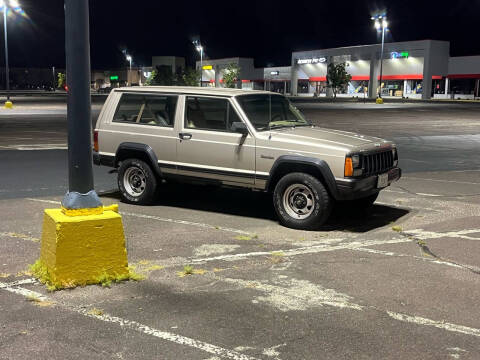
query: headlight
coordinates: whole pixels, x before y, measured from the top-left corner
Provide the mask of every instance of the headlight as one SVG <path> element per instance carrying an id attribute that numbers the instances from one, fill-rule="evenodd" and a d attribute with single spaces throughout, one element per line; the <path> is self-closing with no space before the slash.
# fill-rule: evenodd
<path id="1" fill-rule="evenodd" d="M 392 148 L 393 160 L 393 166 L 397 166 L 398 164 L 398 153 L 396 148 L 394 147 Z"/>

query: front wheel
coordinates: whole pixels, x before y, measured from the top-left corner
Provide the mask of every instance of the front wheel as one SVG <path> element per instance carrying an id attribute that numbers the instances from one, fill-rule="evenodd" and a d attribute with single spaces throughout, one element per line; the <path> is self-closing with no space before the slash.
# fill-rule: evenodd
<path id="1" fill-rule="evenodd" d="M 325 187 L 317 178 L 305 173 L 292 173 L 284 176 L 276 185 L 273 196 L 274 204 L 275 209 L 281 223 L 285 226 L 296 229 L 307 230 L 314 230 L 319 228 L 328 218 L 332 209 L 332 200 Z"/>
<path id="2" fill-rule="evenodd" d="M 143 161 L 136 159 L 127 159 L 121 163 L 121 165 L 118 171 L 118 184 L 121 195 L 123 201 L 133 204 L 140 204 L 142 205 L 149 204 L 154 200 L 157 188 L 157 179 L 150 166 Z"/>

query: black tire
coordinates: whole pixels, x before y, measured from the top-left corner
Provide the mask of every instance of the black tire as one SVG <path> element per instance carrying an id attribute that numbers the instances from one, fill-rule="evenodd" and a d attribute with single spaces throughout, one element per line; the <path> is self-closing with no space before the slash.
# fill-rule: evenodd
<path id="1" fill-rule="evenodd" d="M 276 185 L 273 196 L 275 210 L 279 218 L 280 223 L 287 227 L 304 230 L 315 230 L 321 227 L 328 218 L 332 210 L 333 201 L 322 182 L 310 175 L 305 173 L 291 173 L 282 177 Z M 295 185 L 299 189 L 305 189 L 295 193 L 299 195 L 300 207 L 304 204 L 301 202 L 310 196 L 313 200 L 313 205 L 309 208 L 308 206 L 300 210 L 305 210 L 303 215 L 295 213 L 292 207 L 288 205 L 289 199 L 295 199 L 295 196 L 288 196 L 296 189 Z"/>
<path id="2" fill-rule="evenodd" d="M 141 160 L 135 159 L 127 159 L 122 162 L 118 172 L 117 180 L 122 200 L 127 203 L 133 204 L 146 205 L 152 203 L 155 199 L 158 183 L 157 177 L 148 164 Z M 136 174 L 140 182 L 138 187 L 132 187 L 131 182 L 124 177 L 130 178 Z M 138 189 L 138 192 L 135 192 L 134 189 Z M 127 187 L 131 187 L 128 190 Z"/>

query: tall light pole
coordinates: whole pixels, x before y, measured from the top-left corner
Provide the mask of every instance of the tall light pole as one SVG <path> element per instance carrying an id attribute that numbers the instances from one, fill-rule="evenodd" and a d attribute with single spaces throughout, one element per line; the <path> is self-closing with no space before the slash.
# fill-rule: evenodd
<path id="1" fill-rule="evenodd" d="M 0 0 L 0 8 L 3 13 L 4 25 L 4 33 L 5 55 L 6 82 L 6 89 L 7 99 L 5 103 L 5 108 L 12 108 L 12 103 L 10 100 L 10 91 L 9 72 L 8 49 L 8 41 L 7 22 L 8 12 L 11 11 L 18 14 L 24 14 L 24 13 L 17 0 Z"/>
<path id="2" fill-rule="evenodd" d="M 62 202 L 62 206 L 67 209 L 88 208 L 95 208 L 102 205 L 94 189 L 92 161 L 92 147 L 90 77 L 89 9 L 87 0 L 65 0 L 65 26 L 66 72 L 68 76 L 67 116 L 68 134 L 69 191 L 65 196 Z"/>
<path id="3" fill-rule="evenodd" d="M 197 51 L 200 53 L 200 87 L 202 87 L 203 83 L 203 53 L 204 49 L 200 42 L 201 41 L 196 40 L 194 43 L 195 46 Z"/>
<path id="4" fill-rule="evenodd" d="M 127 54 L 126 56 L 126 60 L 129 61 L 129 70 L 127 78 L 127 82 L 129 80 L 132 80 L 129 78 L 133 77 L 131 76 L 132 64 L 132 56 Z M 130 85 L 131 85 L 131 83 L 133 82 L 129 81 Z"/>
<path id="5" fill-rule="evenodd" d="M 377 15 L 371 17 L 371 20 L 374 21 L 375 28 L 382 33 L 381 53 L 380 62 L 380 84 L 378 93 L 378 97 L 381 98 L 382 79 L 383 67 L 384 47 L 385 31 L 388 30 L 388 24 L 387 19 L 385 15 Z"/>

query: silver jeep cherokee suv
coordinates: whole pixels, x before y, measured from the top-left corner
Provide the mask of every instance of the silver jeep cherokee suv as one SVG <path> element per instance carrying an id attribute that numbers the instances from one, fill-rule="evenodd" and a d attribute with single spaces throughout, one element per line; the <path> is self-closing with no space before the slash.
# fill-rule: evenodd
<path id="1" fill-rule="evenodd" d="M 118 168 L 118 185 L 124 202 L 146 204 L 153 201 L 161 180 L 177 180 L 189 182 L 215 183 L 224 186 L 244 187 L 273 193 L 274 207 L 281 223 L 289 227 L 300 229 L 316 229 L 326 221 L 335 201 L 347 201 L 358 207 L 372 205 L 381 190 L 401 177 L 395 145 L 385 140 L 342 131 L 324 129 L 313 125 L 283 96 L 271 92 L 230 89 L 183 87 L 137 87 L 113 89 L 100 113 L 94 133 L 94 164 Z"/>

